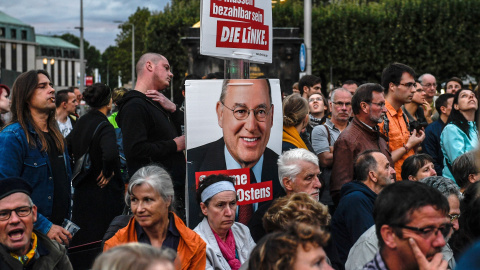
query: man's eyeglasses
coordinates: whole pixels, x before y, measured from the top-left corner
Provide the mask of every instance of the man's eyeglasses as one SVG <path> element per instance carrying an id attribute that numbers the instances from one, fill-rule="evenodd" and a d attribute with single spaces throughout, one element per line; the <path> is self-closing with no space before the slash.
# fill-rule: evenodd
<path id="1" fill-rule="evenodd" d="M 383 108 L 387 105 L 386 104 L 385 102 L 377 103 L 373 102 L 369 102 L 370 104 L 374 104 L 382 108 Z"/>
<path id="2" fill-rule="evenodd" d="M 318 101 L 319 102 L 324 100 L 321 98 L 311 98 L 307 101 L 312 102 Z"/>
<path id="3" fill-rule="evenodd" d="M 449 214 L 446 216 L 448 216 L 451 222 L 453 222 L 459 218 L 460 216 L 460 214 Z"/>
<path id="4" fill-rule="evenodd" d="M 414 227 L 403 225 L 391 225 L 389 226 L 396 227 L 406 229 L 413 231 L 420 235 L 421 237 L 425 239 L 429 239 L 432 235 L 436 236 L 438 231 L 440 231 L 440 232 L 444 238 L 445 239 L 447 239 L 451 232 L 451 230 L 453 226 L 450 222 L 439 227 L 434 227 L 430 226 L 422 228 Z"/>
<path id="5" fill-rule="evenodd" d="M 344 106 L 348 108 L 349 107 L 351 107 L 351 103 L 349 102 L 346 103 L 342 102 L 331 102 L 334 104 L 338 107 L 342 108 Z"/>
<path id="6" fill-rule="evenodd" d="M 248 118 L 252 110 L 254 113 L 255 119 L 260 122 L 264 122 L 266 119 L 269 112 L 271 110 L 262 105 L 256 108 L 252 109 L 248 109 L 247 107 L 243 106 L 237 106 L 232 109 L 228 107 L 222 102 L 222 105 L 233 112 L 233 116 L 238 120 L 244 120 Z M 270 107 L 271 108 L 273 107 L 273 103 Z"/>
<path id="7" fill-rule="evenodd" d="M 430 83 L 426 84 L 422 84 L 422 86 L 429 88 L 433 87 L 436 88 L 437 86 L 437 84 L 435 83 L 433 84 Z"/>
<path id="8" fill-rule="evenodd" d="M 0 220 L 3 221 L 8 220 L 11 216 L 11 214 L 14 210 L 16 214 L 16 215 L 20 217 L 25 217 L 31 214 L 32 210 L 32 207 L 30 206 L 22 206 L 24 207 L 19 207 L 15 209 L 11 209 L 3 210 L 0 211 Z"/>
<path id="9" fill-rule="evenodd" d="M 407 83 L 399 83 L 399 85 L 402 85 L 408 88 L 415 87 L 416 87 L 416 83 L 414 82 L 409 82 Z"/>

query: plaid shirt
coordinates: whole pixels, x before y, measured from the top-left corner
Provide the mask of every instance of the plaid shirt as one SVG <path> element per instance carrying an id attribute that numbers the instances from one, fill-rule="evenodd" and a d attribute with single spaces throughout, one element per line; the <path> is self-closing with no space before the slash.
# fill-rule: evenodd
<path id="1" fill-rule="evenodd" d="M 378 252 L 375 256 L 373 260 L 364 265 L 363 270 L 388 270 L 388 268 L 384 262 L 381 256 L 380 252 Z"/>

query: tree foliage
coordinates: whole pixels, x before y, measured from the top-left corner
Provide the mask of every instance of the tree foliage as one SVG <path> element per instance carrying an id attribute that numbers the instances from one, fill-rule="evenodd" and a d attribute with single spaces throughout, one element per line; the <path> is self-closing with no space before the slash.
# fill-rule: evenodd
<path id="1" fill-rule="evenodd" d="M 96 47 L 90 45 L 90 43 L 84 39 L 84 57 L 87 61 L 85 67 L 85 71 L 87 75 L 93 76 L 94 74 L 94 69 L 99 67 L 101 62 L 101 55 L 100 51 L 96 49 Z M 80 47 L 80 38 L 72 34 L 68 33 L 60 36 L 55 36 L 61 38 L 79 47 Z"/>
<path id="2" fill-rule="evenodd" d="M 185 76 L 188 66 L 188 57 L 187 48 L 181 44 L 181 38 L 186 36 L 188 28 L 192 26 L 200 20 L 200 0 L 172 0 L 171 4 L 167 4 L 163 11 L 152 15 L 147 22 L 144 41 L 146 51 L 159 53 L 165 56 L 171 65 L 174 76 L 173 85 L 175 92 L 179 89 L 182 80 Z"/>
<path id="3" fill-rule="evenodd" d="M 313 74 L 328 74 L 331 66 L 333 68 L 334 82 L 353 78 L 364 81 L 379 81 L 382 69 L 391 62 L 401 62 L 412 66 L 418 74 L 428 72 L 434 74 L 440 82 L 452 76 L 462 76 L 469 74 L 478 78 L 480 74 L 479 63 L 474 61 L 480 53 L 479 32 L 474 30 L 480 21 L 480 1 L 476 0 L 385 0 L 377 2 L 370 2 L 363 4 L 356 4 L 341 2 L 315 8 L 312 12 L 313 54 Z"/>

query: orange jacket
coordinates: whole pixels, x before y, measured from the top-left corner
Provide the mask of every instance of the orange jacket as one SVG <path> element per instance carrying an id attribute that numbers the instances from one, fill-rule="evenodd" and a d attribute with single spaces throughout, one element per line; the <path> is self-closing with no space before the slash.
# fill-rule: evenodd
<path id="1" fill-rule="evenodd" d="M 177 257 L 175 260 L 176 269 L 186 270 L 189 269 L 198 269 L 204 270 L 206 266 L 206 244 L 199 235 L 187 227 L 184 223 L 177 215 L 173 213 L 175 225 L 180 234 L 180 239 L 177 251 Z M 104 243 L 104 251 L 119 245 L 131 242 L 138 242 L 135 227 L 135 218 L 133 216 L 127 226 L 121 229 L 111 238 Z"/>

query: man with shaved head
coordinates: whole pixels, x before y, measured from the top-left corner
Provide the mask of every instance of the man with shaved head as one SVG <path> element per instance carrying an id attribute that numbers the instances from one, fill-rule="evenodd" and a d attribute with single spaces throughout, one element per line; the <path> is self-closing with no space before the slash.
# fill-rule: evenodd
<path id="1" fill-rule="evenodd" d="M 180 126 L 183 125 L 184 113 L 160 92 L 168 87 L 173 76 L 168 60 L 162 55 L 154 53 L 147 53 L 141 56 L 136 66 L 137 79 L 134 91 L 130 91 L 118 102 L 119 110 L 117 117 L 117 122 L 123 133 L 123 143 L 129 174 L 133 175 L 138 169 L 152 163 L 159 163 L 171 174 L 174 184 L 178 212 L 181 216 L 184 211 L 183 203 L 184 199 L 185 173 L 186 162 L 183 152 L 185 148 L 185 136 L 181 134 Z"/>

